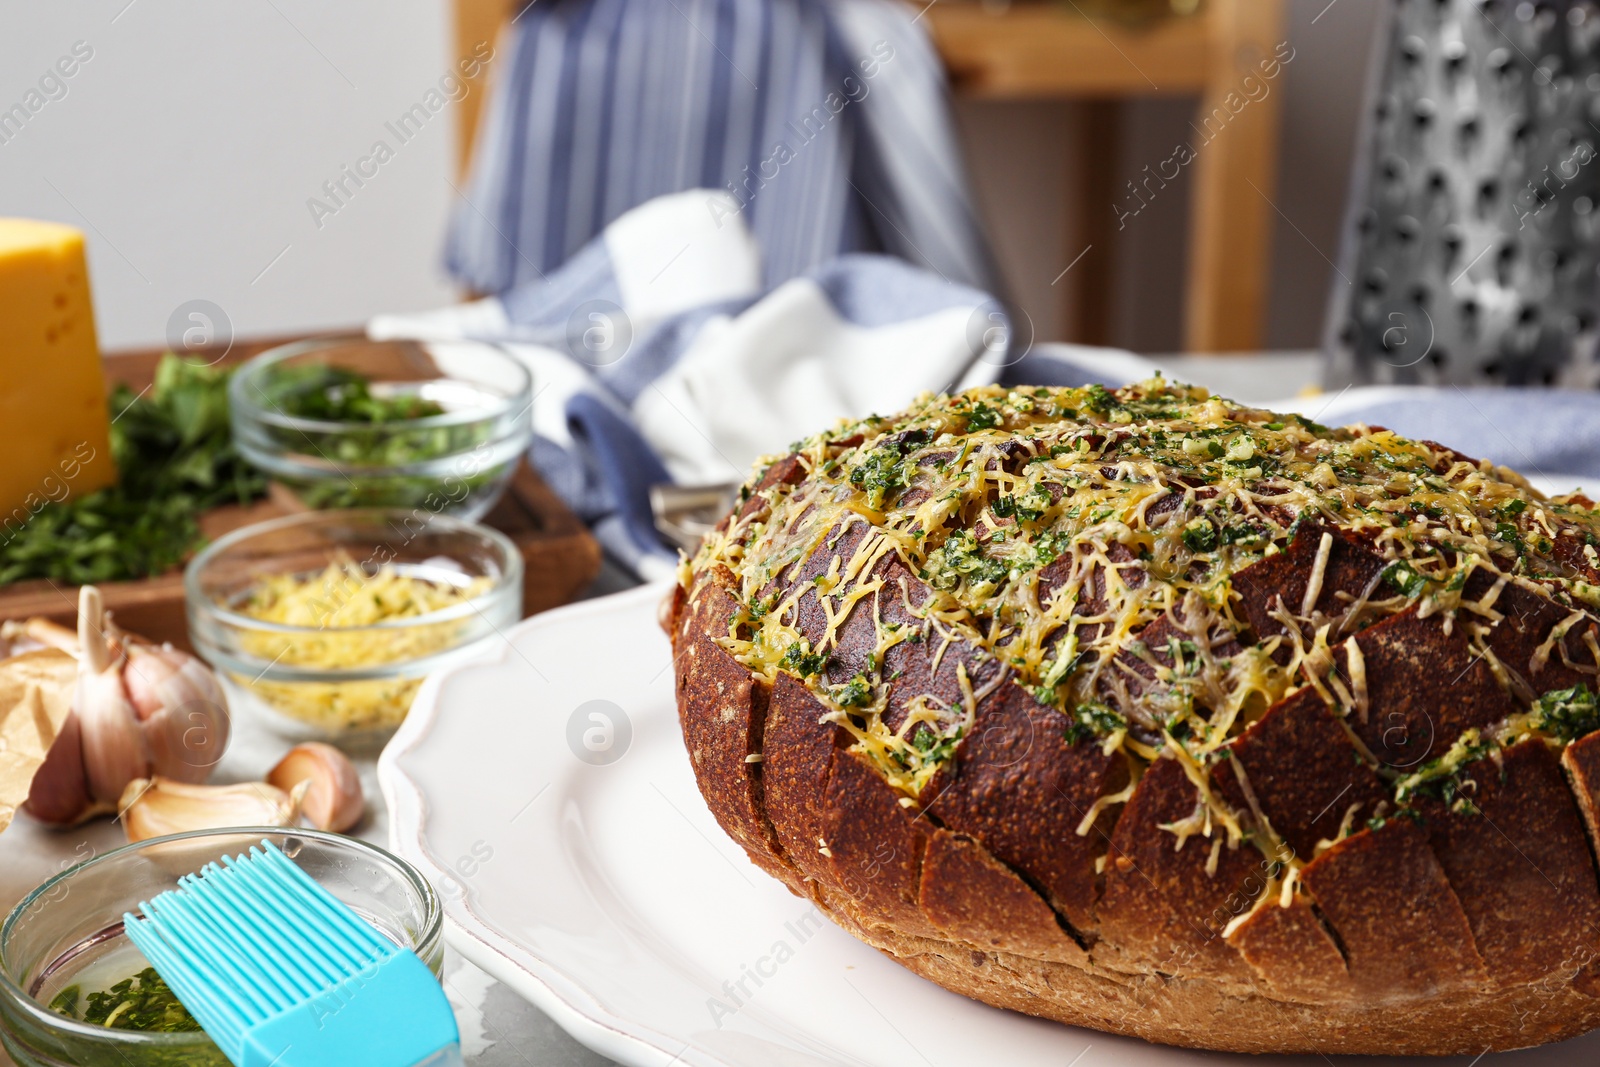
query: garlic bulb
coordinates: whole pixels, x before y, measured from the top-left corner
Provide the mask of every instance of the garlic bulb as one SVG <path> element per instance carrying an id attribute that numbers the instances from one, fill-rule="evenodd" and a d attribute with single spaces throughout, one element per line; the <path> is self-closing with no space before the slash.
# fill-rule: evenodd
<path id="1" fill-rule="evenodd" d="M 303 810 L 306 820 L 315 828 L 327 831 L 344 832 L 357 824 L 364 814 L 365 806 L 359 774 L 347 756 L 337 748 L 322 742 L 306 742 L 293 747 L 268 774 L 266 780 L 272 785 L 289 792 L 305 786 Z"/>
<path id="2" fill-rule="evenodd" d="M 219 786 L 199 785 L 160 778 L 130 780 L 117 805 L 129 843 L 186 831 L 250 826 L 290 827 L 298 824 L 304 788 L 289 794 L 269 784 L 256 782 Z"/>
<path id="3" fill-rule="evenodd" d="M 157 646 L 117 629 L 106 612 L 99 589 L 86 585 L 80 591 L 77 635 L 38 618 L 21 625 L 9 624 L 4 635 L 65 649 L 78 657 L 78 672 L 72 715 L 35 778 L 26 810 L 36 818 L 51 825 L 71 825 L 115 808 L 131 780 L 156 776 L 179 783 L 203 783 L 227 746 L 230 728 L 225 696 L 214 674 L 197 658 L 167 645 Z"/>

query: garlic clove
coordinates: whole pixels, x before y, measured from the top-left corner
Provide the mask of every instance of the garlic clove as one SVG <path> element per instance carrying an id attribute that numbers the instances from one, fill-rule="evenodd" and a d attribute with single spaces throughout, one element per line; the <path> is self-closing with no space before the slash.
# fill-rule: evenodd
<path id="1" fill-rule="evenodd" d="M 81 723 L 73 709 L 78 670 L 76 658 L 57 649 L 40 649 L 7 658 L 0 667 L 0 697 L 11 705 L 14 723 L 23 730 L 9 738 L 27 762 L 25 753 L 43 751 L 43 758 L 30 778 L 9 782 L 9 788 L 0 787 L 0 793 L 15 795 L 16 790 L 26 789 L 25 809 L 38 821 L 54 827 L 71 827 L 102 811 L 90 794 L 83 760 Z M 0 783 L 6 779 L 10 761 L 6 752 L 8 731 L 0 731 Z M 31 739 L 25 736 L 30 729 L 38 732 Z"/>
<path id="2" fill-rule="evenodd" d="M 143 731 L 124 692 L 118 670 L 115 664 L 98 673 L 79 673 L 74 700 L 74 711 L 80 725 L 83 760 L 91 795 L 98 801 L 109 804 L 116 803 L 129 782 L 149 774 L 150 758 Z"/>
<path id="3" fill-rule="evenodd" d="M 25 807 L 30 816 L 47 825 L 59 828 L 71 827 L 110 809 L 107 805 L 98 805 L 90 793 L 84 765 L 81 728 L 75 713 L 68 716 L 33 779 Z"/>
<path id="4" fill-rule="evenodd" d="M 166 656 L 159 650 L 153 650 L 148 646 L 134 645 L 129 648 L 128 660 L 123 671 L 123 680 L 129 699 L 141 721 L 146 721 L 165 707 L 173 679 L 179 674 L 182 664 L 173 657 Z"/>
<path id="5" fill-rule="evenodd" d="M 129 783 L 117 806 L 125 833 L 130 843 L 187 831 L 239 827 L 292 827 L 300 821 L 300 798 L 269 784 L 257 782 L 215 786 L 193 784 L 157 777 L 152 779 L 136 779 Z"/>
<path id="6" fill-rule="evenodd" d="M 122 676 L 143 731 L 154 775 L 192 783 L 203 782 L 227 749 L 232 729 L 226 699 L 216 676 L 196 658 L 166 645 L 158 649 L 134 645 Z"/>
<path id="7" fill-rule="evenodd" d="M 80 590 L 78 628 L 80 651 L 73 708 L 81 728 L 83 759 L 91 795 L 101 803 L 115 804 L 130 781 L 149 774 L 149 757 L 144 737 L 121 681 L 121 652 L 108 643 L 104 608 L 99 589 L 86 585 Z"/>
<path id="8" fill-rule="evenodd" d="M 77 624 L 80 665 L 80 670 L 90 673 L 101 673 L 109 667 L 113 660 L 113 650 L 108 640 L 106 615 L 102 595 L 96 586 L 87 585 L 80 588 Z"/>
<path id="9" fill-rule="evenodd" d="M 365 805 L 359 773 L 346 755 L 337 748 L 322 742 L 306 742 L 292 748 L 267 776 L 267 782 L 280 789 L 291 792 L 298 787 L 305 787 L 303 811 L 308 822 L 317 829 L 343 832 L 355 826 L 364 815 Z"/>

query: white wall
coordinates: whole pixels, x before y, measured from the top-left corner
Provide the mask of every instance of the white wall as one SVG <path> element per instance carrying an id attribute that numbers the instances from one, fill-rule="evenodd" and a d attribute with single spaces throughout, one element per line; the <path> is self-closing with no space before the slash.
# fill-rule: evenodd
<path id="1" fill-rule="evenodd" d="M 93 54 L 60 89 L 21 126 L 0 126 L 0 213 L 57 220 L 85 229 L 103 348 L 163 344 L 170 314 L 187 301 L 204 298 L 223 308 L 240 337 L 357 324 L 375 312 L 427 308 L 455 299 L 438 266 L 444 220 L 453 198 L 454 106 L 445 106 L 405 145 L 386 127 L 450 71 L 446 0 L 72 0 L 0 0 L 0 117 L 15 104 L 40 103 L 27 95 L 78 42 Z M 346 165 L 354 167 L 381 138 L 395 153 L 339 210 L 315 223 L 306 202 Z"/>
<path id="2" fill-rule="evenodd" d="M 1079 136 L 1080 109 L 1054 101 L 979 101 L 956 100 L 955 117 L 971 183 L 1014 305 L 1028 316 L 1033 336 L 1040 340 L 1060 339 L 1073 312 L 1071 281 L 1055 281 L 1084 243 L 1074 238 L 1080 208 L 1074 188 L 1081 177 L 1082 161 L 1071 151 Z"/>

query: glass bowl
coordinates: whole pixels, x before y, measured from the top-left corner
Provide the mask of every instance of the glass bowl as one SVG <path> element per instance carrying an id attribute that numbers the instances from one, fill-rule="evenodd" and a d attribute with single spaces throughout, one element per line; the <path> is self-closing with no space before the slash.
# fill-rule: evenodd
<path id="1" fill-rule="evenodd" d="M 300 504 L 313 509 L 384 506 L 415 507 L 474 520 L 484 515 L 500 496 L 531 440 L 532 382 L 526 365 L 500 347 L 480 342 L 371 341 L 359 335 L 306 341 L 271 349 L 241 366 L 229 383 L 232 432 L 239 452 Z M 402 418 L 409 409 L 441 412 Z"/>
<path id="2" fill-rule="evenodd" d="M 389 508 L 302 513 L 249 526 L 214 541 L 188 564 L 184 581 L 190 638 L 195 651 L 219 671 L 232 709 L 255 715 L 280 735 L 294 740 L 321 739 L 362 751 L 382 744 L 400 723 L 426 674 L 476 655 L 521 617 L 524 562 L 512 542 L 496 530 L 450 517 Z M 395 592 L 371 581 L 382 570 L 429 584 L 476 588 L 471 598 L 415 616 L 368 622 L 364 597 L 393 596 Z M 266 581 L 288 575 L 317 582 L 292 616 L 296 623 L 264 621 L 245 612 Z"/>
<path id="3" fill-rule="evenodd" d="M 76 983 L 89 993 L 142 971 L 148 964 L 123 933 L 122 915 L 161 892 L 175 887 L 179 876 L 270 839 L 324 887 L 396 943 L 410 947 L 438 975 L 442 961 L 442 909 L 436 893 L 414 868 L 391 854 L 365 842 L 321 831 L 241 828 L 192 832 L 135 843 L 90 859 L 50 879 L 27 896 L 0 926 L 0 1041 L 20 1067 L 153 1067 L 179 1064 L 227 1067 L 228 1062 L 204 1033 L 165 1034 L 110 1029 L 61 1015 L 46 1006 L 62 990 Z"/>

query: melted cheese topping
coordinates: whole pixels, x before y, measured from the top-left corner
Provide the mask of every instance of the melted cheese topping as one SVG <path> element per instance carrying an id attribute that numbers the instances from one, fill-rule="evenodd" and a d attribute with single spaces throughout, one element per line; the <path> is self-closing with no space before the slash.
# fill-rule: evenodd
<path id="1" fill-rule="evenodd" d="M 1568 607 L 1575 625 L 1600 582 L 1600 516 L 1583 497 L 1546 499 L 1509 471 L 1380 429 L 1327 427 L 1212 397 L 1203 389 L 1154 380 L 1118 390 L 984 387 L 956 395 L 923 396 L 906 413 L 845 424 L 792 446 L 806 476 L 761 489 L 765 464 L 744 490 L 767 498 L 743 520 L 727 522 L 705 540 L 683 577 L 722 564 L 739 577 L 743 606 L 723 644 L 747 667 L 770 680 L 781 669 L 800 677 L 898 789 L 912 799 L 954 752 L 984 694 L 966 687 L 959 707 L 923 698 L 895 729 L 885 722 L 884 653 L 903 640 L 929 641 L 937 664 L 956 640 L 992 653 L 1003 668 L 988 688 L 1013 679 L 1061 714 L 1069 737 L 1093 737 L 1128 756 L 1136 781 L 1141 765 L 1161 756 L 1179 759 L 1202 797 L 1194 816 L 1168 826 L 1178 846 L 1197 833 L 1234 847 L 1245 837 L 1269 851 L 1277 842 L 1258 811 L 1249 834 L 1208 784 L 1218 750 L 1283 696 L 1308 684 L 1345 715 L 1369 716 L 1365 664 L 1355 631 L 1412 605 L 1454 627 L 1459 614 L 1480 655 L 1502 583 L 1513 581 Z M 1305 520 L 1323 521 L 1364 539 L 1389 565 L 1359 596 L 1322 596 L 1334 537 L 1322 533 L 1301 602 L 1272 608 L 1285 634 L 1256 641 L 1240 617 L 1230 578 L 1245 567 L 1285 549 Z M 878 620 L 878 641 L 867 668 L 843 686 L 823 673 L 841 622 L 863 606 Z M 814 649 L 797 628 L 798 600 L 814 585 L 828 628 Z M 932 594 L 886 587 L 873 568 L 891 552 L 923 580 Z M 811 582 L 795 581 L 798 566 L 815 552 L 864 534 Z M 1500 576 L 1489 596 L 1464 605 L 1461 591 L 1474 570 Z M 881 617 L 886 598 L 897 598 L 920 625 L 895 627 Z M 1287 903 L 1301 862 L 1295 860 L 1280 886 Z M 1163 619 L 1167 625 L 1157 648 L 1142 639 Z M 1349 684 L 1332 669 L 1342 645 Z"/>

